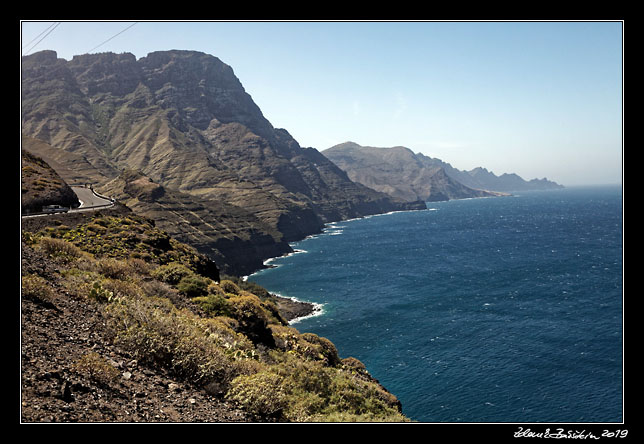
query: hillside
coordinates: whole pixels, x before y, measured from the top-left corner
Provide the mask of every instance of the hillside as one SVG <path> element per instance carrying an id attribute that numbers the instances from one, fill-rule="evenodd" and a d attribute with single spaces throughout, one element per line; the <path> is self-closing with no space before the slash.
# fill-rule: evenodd
<path id="1" fill-rule="evenodd" d="M 76 56 L 70 61 L 59 59 L 54 51 L 44 51 L 22 58 L 22 130 L 24 135 L 40 143 L 31 143 L 27 149 L 45 159 L 69 182 L 93 182 L 98 189 L 116 179 L 124 171 L 137 171 L 166 190 L 199 199 L 200 204 L 214 202 L 236 207 L 261 223 L 255 227 L 257 231 L 274 237 L 276 243 L 293 241 L 318 232 L 326 222 L 397 210 L 426 208 L 423 202 L 403 202 L 351 181 L 344 172 L 314 149 L 301 147 L 286 130 L 274 128 L 264 116 L 228 65 L 213 56 L 199 52 L 174 50 L 155 52 L 137 60 L 132 54 L 106 53 Z M 142 205 L 135 209 L 153 217 Z M 266 257 L 252 257 L 252 264 Z"/>
<path id="2" fill-rule="evenodd" d="M 21 209 L 23 213 L 40 212 L 43 206 L 56 204 L 67 207 L 79 207 L 79 202 L 77 196 L 68 185 L 57 173 L 54 169 L 41 158 L 33 155 L 23 149 L 21 155 Z"/>
<path id="3" fill-rule="evenodd" d="M 125 171 L 101 188 L 102 192 L 116 199 L 130 208 L 137 214 L 143 214 L 155 221 L 155 225 L 177 239 L 194 247 L 200 252 L 206 254 L 216 262 L 225 274 L 247 275 L 262 267 L 263 261 L 267 258 L 280 256 L 292 251 L 282 234 L 242 208 L 216 200 L 203 198 L 165 188 L 138 172 Z"/>
<path id="4" fill-rule="evenodd" d="M 424 157 L 413 153 L 410 149 L 403 147 L 380 148 L 372 147 L 364 147 L 352 142 L 346 142 L 325 150 L 321 153 L 346 172 L 352 180 L 376 190 L 407 201 L 441 201 L 455 199 L 478 197 L 489 197 L 499 195 L 497 193 L 470 188 L 451 178 L 441 166 L 428 163 Z"/>
<path id="5" fill-rule="evenodd" d="M 341 359 L 334 345 L 324 338 L 290 328 L 279 300 L 257 285 L 223 277 L 211 261 L 191 247 L 176 240 L 155 226 L 154 222 L 136 214 L 119 203 L 115 208 L 86 213 L 70 213 L 22 220 L 21 377 L 21 422 L 188 422 L 405 421 L 398 400 L 371 377 L 362 364 L 354 358 Z"/>

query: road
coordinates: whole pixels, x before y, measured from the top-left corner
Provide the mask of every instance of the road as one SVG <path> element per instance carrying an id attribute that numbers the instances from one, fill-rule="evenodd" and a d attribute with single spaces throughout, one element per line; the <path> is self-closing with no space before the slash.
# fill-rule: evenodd
<path id="1" fill-rule="evenodd" d="M 106 208 L 114 205 L 114 202 L 109 199 L 98 196 L 89 188 L 78 186 L 71 186 L 72 189 L 76 194 L 81 204 L 78 208 L 68 210 L 69 213 L 76 212 L 92 211 L 96 209 Z M 37 213 L 39 214 L 22 215 L 23 218 L 43 217 L 61 213 Z"/>
<path id="2" fill-rule="evenodd" d="M 72 186 L 72 190 L 76 193 L 81 203 L 81 205 L 78 209 L 74 209 L 70 211 L 76 211 L 98 207 L 108 206 L 114 203 L 108 199 L 103 198 L 98 196 L 94 194 L 92 190 L 84 187 Z"/>

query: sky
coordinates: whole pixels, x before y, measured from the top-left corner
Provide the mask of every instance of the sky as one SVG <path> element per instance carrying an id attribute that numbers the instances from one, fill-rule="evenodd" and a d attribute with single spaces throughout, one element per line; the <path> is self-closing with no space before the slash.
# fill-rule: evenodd
<path id="1" fill-rule="evenodd" d="M 26 55 L 47 49 L 56 51 L 59 57 L 70 61 L 74 55 L 101 52 L 129 52 L 140 58 L 154 51 L 175 49 L 198 50 L 215 56 L 230 66 L 246 90 L 274 127 L 286 129 L 302 146 L 322 150 L 347 141 L 375 147 L 404 146 L 428 156 L 440 159 L 463 171 L 483 166 L 496 174 L 515 173 L 527 180 L 546 177 L 566 186 L 622 183 L 623 151 L 623 21 L 321 21 L 97 22 L 65 21 L 61 22 L 21 21 L 21 55 Z"/>

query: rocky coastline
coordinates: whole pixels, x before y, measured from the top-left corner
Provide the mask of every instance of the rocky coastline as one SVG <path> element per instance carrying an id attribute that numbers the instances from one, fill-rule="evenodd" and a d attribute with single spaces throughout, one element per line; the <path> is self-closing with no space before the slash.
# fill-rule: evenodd
<path id="1" fill-rule="evenodd" d="M 277 303 L 278 309 L 283 318 L 291 324 L 302 318 L 310 316 L 316 313 L 317 309 L 315 304 L 296 300 L 273 294 L 272 295 Z"/>

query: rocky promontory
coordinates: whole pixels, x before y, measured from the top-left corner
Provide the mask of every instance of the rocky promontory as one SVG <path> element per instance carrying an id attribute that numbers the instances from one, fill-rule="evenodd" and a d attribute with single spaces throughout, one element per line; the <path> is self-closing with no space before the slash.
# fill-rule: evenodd
<path id="1" fill-rule="evenodd" d="M 415 154 L 408 148 L 402 146 L 387 148 L 361 146 L 353 142 L 346 142 L 325 150 L 321 153 L 327 157 L 345 171 L 350 179 L 373 189 L 406 201 L 441 201 L 466 198 L 499 196 L 497 192 L 471 188 L 466 186 L 449 176 L 441 165 L 433 165 L 425 161 L 424 156 Z"/>

